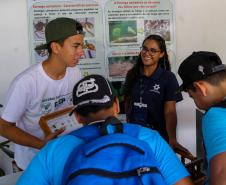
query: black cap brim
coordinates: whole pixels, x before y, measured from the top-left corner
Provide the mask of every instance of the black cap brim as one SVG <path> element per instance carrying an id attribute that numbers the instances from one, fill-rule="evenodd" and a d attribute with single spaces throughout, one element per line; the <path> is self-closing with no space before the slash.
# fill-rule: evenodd
<path id="1" fill-rule="evenodd" d="M 77 110 L 81 108 L 88 107 L 96 106 L 99 107 L 104 107 L 102 108 L 107 107 L 111 105 L 112 105 L 113 101 L 114 102 L 115 97 L 113 94 L 110 98 L 110 101 L 106 103 L 102 104 L 103 103 L 92 103 L 89 101 L 87 101 L 87 103 L 81 105 L 77 105 L 73 107 L 73 109 L 69 112 L 69 116 L 70 116 Z"/>

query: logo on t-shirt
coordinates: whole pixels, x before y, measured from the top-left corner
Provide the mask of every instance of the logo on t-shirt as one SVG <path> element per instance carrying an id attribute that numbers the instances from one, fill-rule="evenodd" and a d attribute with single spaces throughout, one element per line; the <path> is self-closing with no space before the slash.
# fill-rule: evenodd
<path id="1" fill-rule="evenodd" d="M 153 88 L 148 91 L 154 92 L 160 94 L 160 90 L 159 92 L 160 88 L 160 85 L 158 84 L 156 84 L 152 87 Z"/>
<path id="2" fill-rule="evenodd" d="M 51 112 L 52 109 L 51 102 L 44 102 L 42 103 L 41 104 L 41 110 L 43 114 L 47 114 L 47 113 Z"/>
<path id="3" fill-rule="evenodd" d="M 72 93 L 69 93 L 65 95 L 61 95 L 54 97 L 44 99 L 41 104 L 41 108 L 42 114 L 45 114 L 59 110 L 65 107 L 73 105 L 72 104 Z"/>

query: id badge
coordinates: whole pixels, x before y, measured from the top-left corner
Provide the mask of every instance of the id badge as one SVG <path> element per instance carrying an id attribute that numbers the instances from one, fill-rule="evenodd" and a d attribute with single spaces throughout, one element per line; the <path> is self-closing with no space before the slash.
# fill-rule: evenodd
<path id="1" fill-rule="evenodd" d="M 147 123 L 147 104 L 145 104 L 141 102 L 134 102 L 133 107 L 133 114 L 132 118 L 133 117 L 132 121 L 135 123 L 139 123 L 143 125 L 146 125 Z"/>

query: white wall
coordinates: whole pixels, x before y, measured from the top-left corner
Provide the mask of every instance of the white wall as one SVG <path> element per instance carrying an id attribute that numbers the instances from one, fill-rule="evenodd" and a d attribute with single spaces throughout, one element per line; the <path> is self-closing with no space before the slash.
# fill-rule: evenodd
<path id="1" fill-rule="evenodd" d="M 226 4 L 226 0 L 216 0 L 212 1 L 208 0 L 176 0 L 176 27 L 177 49 L 177 65 L 179 65 L 183 59 L 196 50 L 209 50 L 217 52 L 226 64 L 226 23 L 225 25 L 226 15 L 225 10 Z M 10 82 L 17 74 L 30 65 L 28 48 L 27 17 L 26 0 L 0 0 L 0 45 L 0 103 L 3 101 L 4 95 L 8 87 Z M 178 127 L 178 140 L 194 153 L 196 152 L 195 145 L 195 109 L 192 100 L 185 95 L 185 100 L 178 104 L 178 118 L 179 122 Z"/>
<path id="2" fill-rule="evenodd" d="M 27 16 L 26 0 L 0 0 L 0 103 L 4 102 L 3 101 L 3 97 L 8 87 L 11 80 L 20 72 L 24 69 L 29 66 L 29 62 L 28 39 Z"/>

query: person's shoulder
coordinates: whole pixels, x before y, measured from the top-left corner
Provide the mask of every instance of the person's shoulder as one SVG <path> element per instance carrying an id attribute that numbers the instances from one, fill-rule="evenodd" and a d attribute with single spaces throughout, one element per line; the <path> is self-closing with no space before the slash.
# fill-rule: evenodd
<path id="1" fill-rule="evenodd" d="M 226 122 L 225 116 L 226 114 L 226 108 L 218 107 L 212 107 L 204 114 L 202 122 L 202 129 L 204 141 L 207 153 L 207 157 L 209 161 L 210 160 L 215 156 L 221 153 L 226 151 L 226 134 L 225 136 L 226 128 L 225 126 Z"/>
<path id="2" fill-rule="evenodd" d="M 71 134 L 67 134 L 63 136 L 61 136 L 53 140 L 50 140 L 46 146 L 45 145 L 45 150 L 61 150 L 67 148 L 69 149 L 70 147 L 70 150 L 74 148 L 80 144 L 80 143 L 84 141 L 82 139 L 75 136 Z"/>
<path id="3" fill-rule="evenodd" d="M 176 77 L 174 73 L 172 71 L 166 70 L 163 69 L 162 75 L 166 78 L 169 79 L 176 79 Z"/>
<path id="4" fill-rule="evenodd" d="M 226 108 L 222 107 L 213 107 L 209 108 L 208 112 L 207 110 L 203 117 L 203 121 L 208 123 L 222 121 L 222 119 L 226 121 L 225 117 L 226 113 Z"/>
<path id="5" fill-rule="evenodd" d="M 216 116 L 225 115 L 226 111 L 226 108 L 224 107 L 217 107 L 213 106 L 215 107 L 210 107 L 206 112 L 204 116 L 205 117 L 207 117 L 212 116 L 210 117 L 214 116 L 212 117 Z"/>
<path id="6" fill-rule="evenodd" d="M 151 140 L 154 142 L 159 138 L 160 138 L 160 137 L 159 133 L 155 130 L 154 130 L 144 127 L 141 126 L 139 132 L 139 136 L 138 134 L 139 139 L 147 141 L 148 139 L 148 141 Z"/>
<path id="7" fill-rule="evenodd" d="M 19 80 L 19 79 L 23 78 L 27 78 L 28 76 L 33 75 L 33 74 L 38 72 L 41 64 L 39 63 L 35 64 L 34 64 L 27 68 L 23 71 L 17 75 L 15 79 Z"/>
<path id="8" fill-rule="evenodd" d="M 39 63 L 35 64 L 34 64 L 26 69 L 20 73 L 13 79 L 12 84 L 12 85 L 15 84 L 13 85 L 20 84 L 25 84 L 33 81 L 36 75 L 37 76 L 38 76 L 39 70 L 41 64 Z"/>

